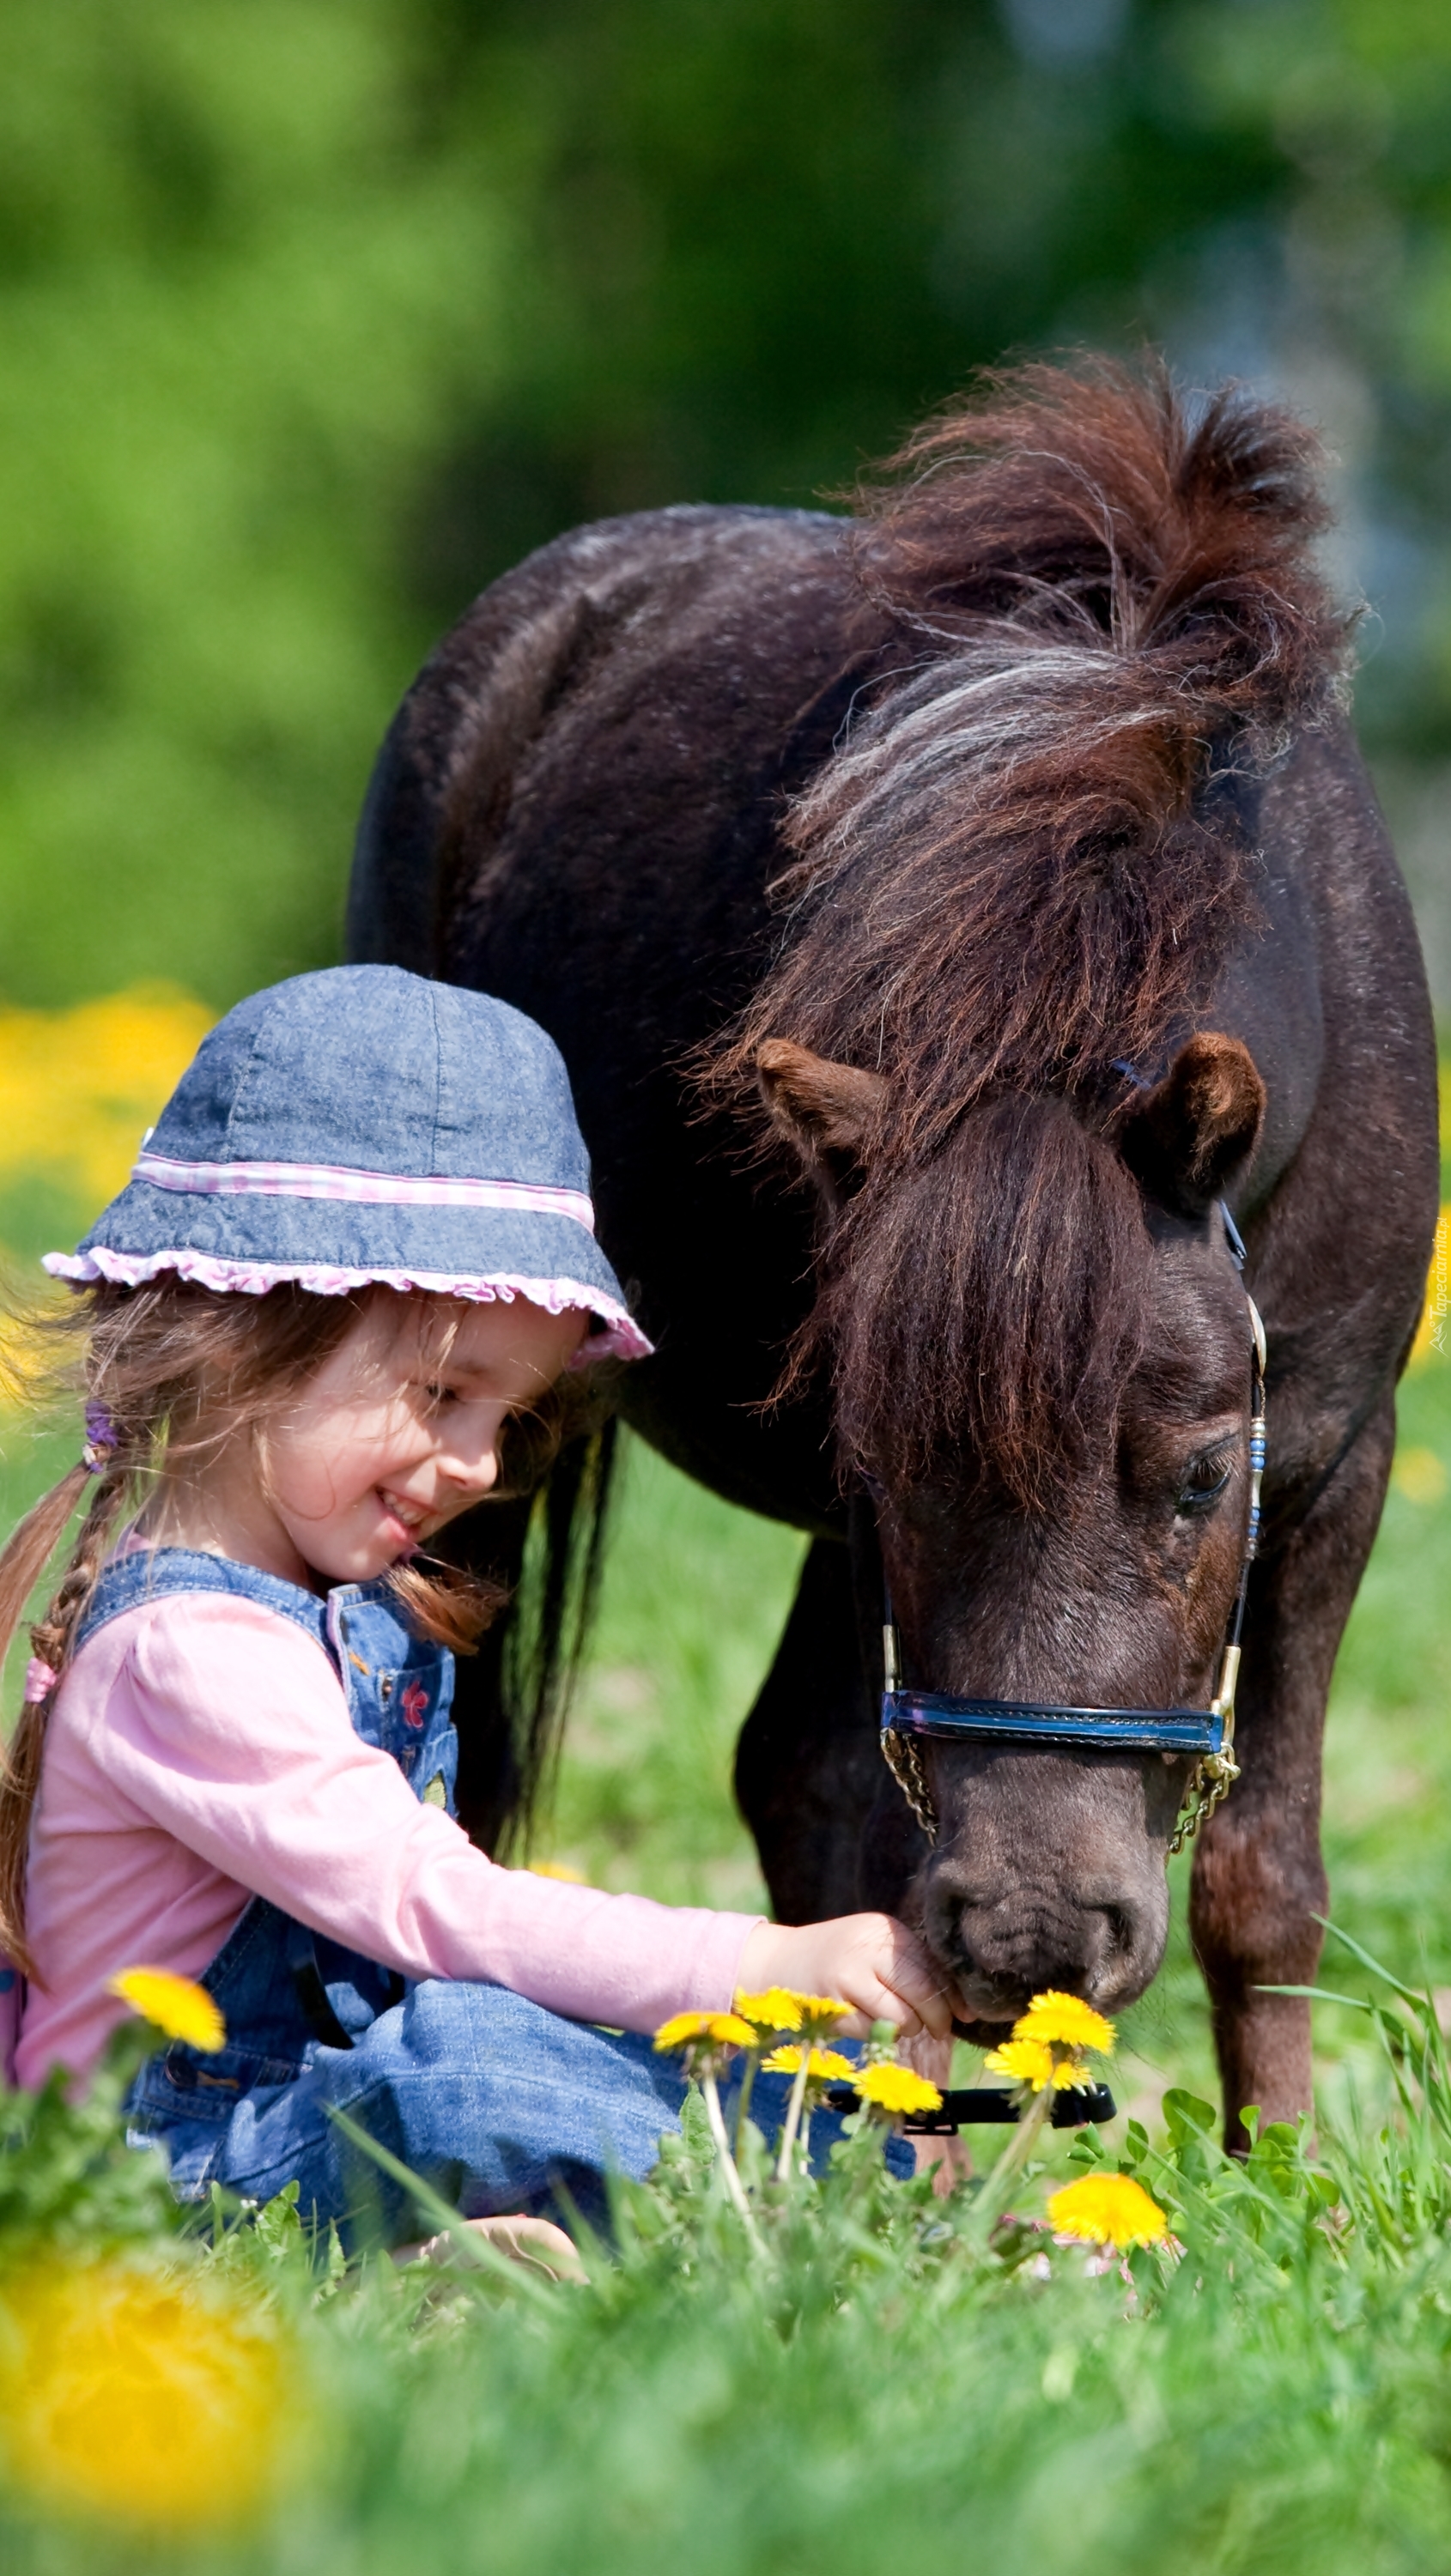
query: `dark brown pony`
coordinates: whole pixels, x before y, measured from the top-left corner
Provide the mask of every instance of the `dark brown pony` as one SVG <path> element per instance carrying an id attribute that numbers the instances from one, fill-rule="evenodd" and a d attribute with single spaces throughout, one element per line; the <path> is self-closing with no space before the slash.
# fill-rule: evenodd
<path id="1" fill-rule="evenodd" d="M 1233 1596 L 1248 1507 L 1249 1324 L 1217 1204 L 1231 1199 L 1270 1336 L 1270 1466 L 1239 1703 L 1243 1778 L 1202 1838 L 1194 1874 L 1193 1931 L 1213 1996 L 1228 2104 L 1290 2114 L 1310 2101 L 1306 2009 L 1260 1989 L 1311 1977 L 1326 1894 L 1318 1847 L 1319 1741 L 1332 1660 L 1380 1513 L 1393 1436 L 1393 1389 L 1418 1313 L 1436 1200 L 1434 1066 L 1427 998 L 1407 903 L 1343 710 L 1347 632 L 1308 550 L 1324 519 L 1313 439 L 1286 415 L 1227 392 L 1190 417 L 1162 375 L 1092 365 L 989 379 L 973 407 L 924 429 L 853 516 L 682 508 L 604 524 L 551 545 L 475 603 L 405 701 L 373 779 L 353 887 L 352 949 L 495 990 L 541 1019 L 565 1050 L 595 1164 L 600 1231 L 659 1350 L 601 1398 L 716 1490 L 813 1533 L 796 1607 L 740 1745 L 736 1782 L 781 1914 L 802 1919 L 869 1901 L 920 1920 L 975 2029 L 999 2028 L 1036 1986 L 1071 1985 L 1110 2009 L 1143 1990 L 1163 1954 L 1165 1851 L 1187 1775 L 1177 1758 L 934 1744 L 923 1753 L 942 1832 L 930 1851 L 877 1748 L 883 1569 L 918 1689 L 1114 1706 L 1206 1704 Z M 551 1607 L 507 1630 L 466 1691 L 475 1828 L 495 1837 L 529 1782 L 558 1636 L 581 1451 L 549 1495 Z M 523 1515 L 480 1514 L 470 1542 L 486 1563 L 517 1572 Z"/>

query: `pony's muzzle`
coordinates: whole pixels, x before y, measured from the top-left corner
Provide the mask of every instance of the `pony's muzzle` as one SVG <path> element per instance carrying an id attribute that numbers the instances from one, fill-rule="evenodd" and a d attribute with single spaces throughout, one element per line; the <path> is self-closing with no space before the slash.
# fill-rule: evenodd
<path id="1" fill-rule="evenodd" d="M 922 1929 L 929 1948 L 949 1971 L 969 2019 L 991 2024 L 1011 2023 L 1034 1994 L 1050 1988 L 1078 1994 L 1110 2013 L 1135 1999 L 1148 1985 L 1161 1962 L 1167 1929 L 1167 1902 L 1153 1903 L 1153 1892 L 1088 1890 L 1018 1881 L 1010 1885 L 986 1886 L 966 1864 L 948 1854 L 929 1871 L 923 1899 Z"/>

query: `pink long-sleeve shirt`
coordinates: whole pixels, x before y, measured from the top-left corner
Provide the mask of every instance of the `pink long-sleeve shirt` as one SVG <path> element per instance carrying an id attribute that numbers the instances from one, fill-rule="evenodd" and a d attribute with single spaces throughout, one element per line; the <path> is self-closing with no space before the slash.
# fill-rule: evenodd
<path id="1" fill-rule="evenodd" d="M 610 1895 L 493 1864 L 442 1809 L 417 1800 L 392 1757 L 358 1738 L 327 1653 L 288 1618 L 232 1594 L 167 1594 L 115 1617 L 82 1646 L 51 1707 L 30 1848 L 26 1919 L 39 1975 L 29 1983 L 17 2054 L 18 2082 L 33 2088 L 55 2062 L 84 2075 L 124 2009 L 105 1989 L 118 1971 L 138 1964 L 199 1976 L 256 1893 L 319 1931 L 406 1977 L 498 1982 L 564 2015 L 647 2032 L 676 2009 L 728 2007 L 745 1939 L 760 1917 L 661 1906 L 638 1896 Z"/>

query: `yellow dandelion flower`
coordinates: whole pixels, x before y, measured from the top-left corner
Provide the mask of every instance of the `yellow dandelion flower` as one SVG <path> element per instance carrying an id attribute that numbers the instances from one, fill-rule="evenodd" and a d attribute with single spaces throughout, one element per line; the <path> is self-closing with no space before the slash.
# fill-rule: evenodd
<path id="1" fill-rule="evenodd" d="M 692 2010 L 676 2014 L 659 2027 L 653 2039 L 655 2051 L 668 2051 L 704 2041 L 722 2046 L 749 2047 L 755 2044 L 757 2034 L 750 2024 L 735 2014 Z"/>
<path id="2" fill-rule="evenodd" d="M 1056 2234 L 1122 2249 L 1164 2238 L 1168 2225 L 1166 2215 L 1137 2181 L 1122 2174 L 1100 2173 L 1079 2178 L 1055 2192 L 1046 2204 L 1049 2221 Z"/>
<path id="3" fill-rule="evenodd" d="M 0 2340 L 0 2408 L 6 2423 L 10 2475 L 49 2504 L 94 2511 L 110 2520 L 174 2527 L 225 2522 L 269 2500 L 290 2462 L 305 2409 L 299 2407 L 299 2361 L 272 2317 L 188 2279 L 150 2277 L 115 2264 L 48 2264 L 6 2284 Z"/>
<path id="4" fill-rule="evenodd" d="M 1052 2081 L 1056 2090 L 1080 2089 L 1085 2091 L 1094 2089 L 1096 2079 L 1090 2070 L 1085 2069 L 1074 2059 L 1060 2059 L 1055 2062 Z"/>
<path id="5" fill-rule="evenodd" d="M 1080 1998 L 1055 1990 L 1047 1990 L 1033 1997 L 1025 2014 L 1013 2026 L 1013 2039 L 1055 2043 L 1079 2049 L 1089 2049 L 1105 2056 L 1112 2053 L 1115 2037 L 1114 2025 Z"/>
<path id="6" fill-rule="evenodd" d="M 825 2024 L 840 2020 L 849 2014 L 851 2007 L 839 1998 L 825 1997 L 794 1992 L 793 1999 L 799 2008 L 802 2024 Z"/>
<path id="7" fill-rule="evenodd" d="M 851 2081 L 857 2073 L 856 2066 L 838 2051 L 812 2046 L 809 2051 L 808 2076 L 814 2080 Z M 763 2060 L 763 2071 L 796 2075 L 801 2067 L 803 2052 L 801 2045 L 786 2045 L 777 2048 Z"/>
<path id="8" fill-rule="evenodd" d="M 941 2108 L 942 2095 L 936 2086 L 910 2069 L 895 2064 L 885 2063 L 869 2067 L 854 2076 L 855 2090 L 864 2101 L 890 2114 L 936 2111 Z"/>
<path id="9" fill-rule="evenodd" d="M 759 2029 L 778 2030 L 795 2030 L 800 2028 L 802 2019 L 801 1998 L 791 1991 L 780 1987 L 774 1987 L 758 1994 L 737 1993 L 734 2000 L 734 2009 Z"/>
<path id="10" fill-rule="evenodd" d="M 225 2045 L 226 2031 L 224 2017 L 211 1995 L 194 1981 L 167 1971 L 139 1967 L 126 1970 L 110 1980 L 108 1990 L 126 2003 L 141 2018 L 163 2031 L 169 2039 L 186 2043 L 204 2053 L 215 2053 Z"/>
<path id="11" fill-rule="evenodd" d="M 1054 2081 L 1054 2062 L 1052 2051 L 1041 2041 L 1023 2038 L 1012 2038 L 987 2054 L 984 2061 L 984 2071 L 1007 2076 L 1012 2082 L 1026 2084 L 1036 2093 Z"/>

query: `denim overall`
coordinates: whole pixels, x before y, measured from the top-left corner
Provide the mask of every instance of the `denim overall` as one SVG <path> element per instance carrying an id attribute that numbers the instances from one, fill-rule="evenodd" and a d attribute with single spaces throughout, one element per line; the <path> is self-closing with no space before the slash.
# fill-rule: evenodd
<path id="1" fill-rule="evenodd" d="M 417 2235 L 419 2216 L 408 2194 L 350 2145 L 328 2114 L 338 2108 L 466 2215 L 577 2210 L 598 2227 L 608 2224 L 607 2174 L 643 2177 L 655 2165 L 661 2133 L 677 2128 L 685 2088 L 677 2060 L 655 2057 L 649 2038 L 570 2021 L 497 1984 L 405 1979 L 314 1931 L 255 1895 L 201 1979 L 226 2017 L 227 2045 L 214 2055 L 175 2042 L 143 2068 L 131 2095 L 131 2142 L 158 2141 L 166 2148 L 178 2197 L 199 2200 L 214 2182 L 251 2200 L 264 2200 L 296 2178 L 303 2214 L 337 2222 L 346 2242 Z M 451 1718 L 453 1655 L 410 1634 L 383 1585 L 339 1585 L 323 1599 L 261 1571 L 209 1554 L 166 1548 L 119 1558 L 102 1572 L 77 1643 L 123 1612 L 159 1596 L 200 1591 L 237 1595 L 291 1619 L 324 1648 L 341 1680 L 356 1733 L 394 1758 L 417 1795 L 452 1810 L 458 1746 Z M 783 2116 L 787 2080 L 760 2076 L 752 2108 L 769 2137 Z M 838 2119 L 818 2113 L 811 2142 L 818 2160 L 841 2132 Z M 892 2168 L 911 2171 L 910 2151 L 892 2141 Z"/>

